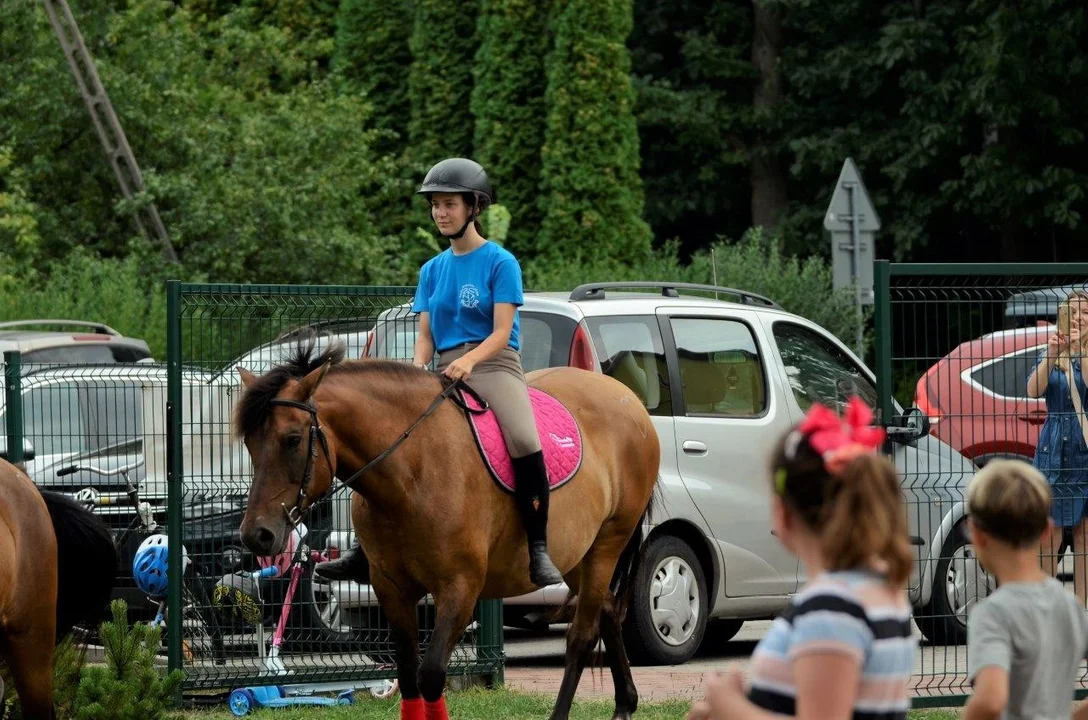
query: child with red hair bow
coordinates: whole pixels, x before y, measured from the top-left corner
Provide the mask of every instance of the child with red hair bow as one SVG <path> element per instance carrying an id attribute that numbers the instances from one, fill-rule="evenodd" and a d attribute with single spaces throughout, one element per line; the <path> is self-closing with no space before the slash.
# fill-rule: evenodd
<path id="1" fill-rule="evenodd" d="M 911 632 L 911 609 L 905 590 L 913 562 L 898 477 L 892 464 L 878 452 L 885 436 L 883 429 L 871 426 L 872 412 L 861 400 L 852 397 L 842 418 L 822 405 L 813 405 L 801 423 L 778 441 L 771 468 L 773 534 L 802 562 L 808 582 L 794 597 L 752 654 L 750 682 L 746 688 L 739 672 L 716 673 L 707 680 L 705 697 L 692 707 L 688 720 L 728 720 L 785 717 L 825 720 L 847 720 L 858 716 L 878 720 L 905 720 L 910 704 L 908 689 L 917 643 Z"/>

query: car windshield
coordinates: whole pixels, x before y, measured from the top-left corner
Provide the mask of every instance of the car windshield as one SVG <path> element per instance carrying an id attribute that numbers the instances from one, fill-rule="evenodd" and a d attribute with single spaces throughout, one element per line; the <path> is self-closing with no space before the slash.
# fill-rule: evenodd
<path id="1" fill-rule="evenodd" d="M 258 375 L 265 374 L 278 364 L 284 362 L 295 348 L 297 340 L 289 339 L 264 345 L 252 350 L 229 364 L 226 370 L 216 378 L 221 379 L 226 375 L 234 373 L 236 367 L 243 367 Z M 320 335 L 316 338 L 315 351 L 320 352 L 327 348 L 331 340 L 342 340 L 346 347 L 345 359 L 356 359 L 362 356 L 365 349 L 368 334 L 367 330 L 333 335 Z"/>

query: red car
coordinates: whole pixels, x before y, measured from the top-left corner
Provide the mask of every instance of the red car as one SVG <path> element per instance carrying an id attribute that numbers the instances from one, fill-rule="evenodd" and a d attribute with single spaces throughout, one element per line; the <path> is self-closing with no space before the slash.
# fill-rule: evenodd
<path id="1" fill-rule="evenodd" d="M 980 467 L 994 457 L 1010 457 L 1031 461 L 1046 413 L 1044 398 L 1029 398 L 1026 393 L 1027 378 L 1055 328 L 1053 324 L 1042 322 L 1036 326 L 995 332 L 959 345 L 929 369 L 916 384 L 915 403 L 929 418 L 932 434 L 955 449 Z"/>

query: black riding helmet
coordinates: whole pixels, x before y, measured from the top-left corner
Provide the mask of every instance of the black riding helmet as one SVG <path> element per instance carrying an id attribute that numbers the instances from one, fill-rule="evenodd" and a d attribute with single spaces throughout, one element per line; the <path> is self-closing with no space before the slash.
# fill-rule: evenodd
<path id="1" fill-rule="evenodd" d="M 431 167 L 416 194 L 424 194 L 429 200 L 431 194 L 437 192 L 460 193 L 472 211 L 464 226 L 456 233 L 447 237 L 458 239 L 462 237 L 468 226 L 472 222 L 494 201 L 494 192 L 486 172 L 480 164 L 472 160 L 464 158 L 447 158 Z"/>

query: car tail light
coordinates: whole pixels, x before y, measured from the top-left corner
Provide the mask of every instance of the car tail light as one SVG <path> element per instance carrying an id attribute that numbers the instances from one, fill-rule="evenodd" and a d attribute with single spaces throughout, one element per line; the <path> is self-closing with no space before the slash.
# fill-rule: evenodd
<path id="1" fill-rule="evenodd" d="M 595 369 L 595 361 L 589 333 L 583 322 L 579 322 L 573 335 L 569 356 L 569 366 L 592 371 Z"/>
<path id="2" fill-rule="evenodd" d="M 367 357 L 371 356 L 374 338 L 374 329 L 368 332 L 366 341 L 362 355 L 363 357 Z"/>

